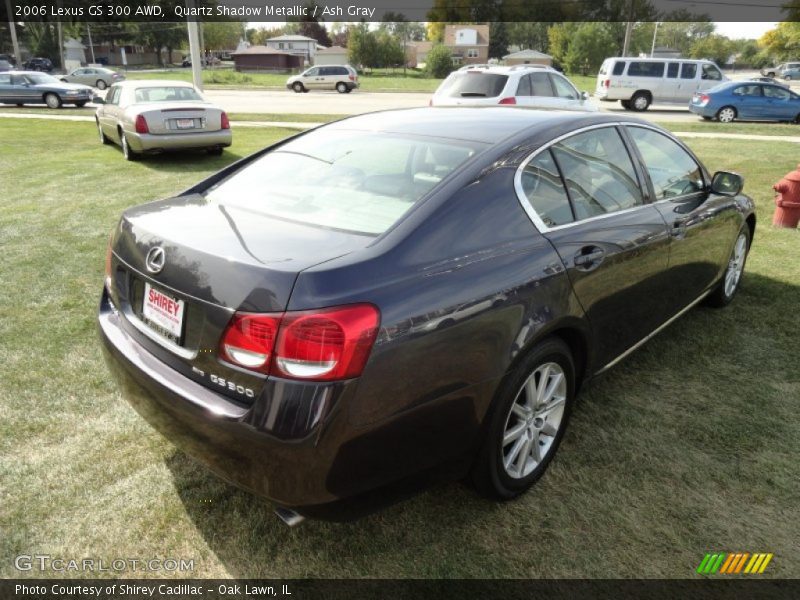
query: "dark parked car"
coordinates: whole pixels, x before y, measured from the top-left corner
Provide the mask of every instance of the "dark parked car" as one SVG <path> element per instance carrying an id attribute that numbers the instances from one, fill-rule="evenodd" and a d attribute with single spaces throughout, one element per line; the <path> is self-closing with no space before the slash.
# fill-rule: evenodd
<path id="1" fill-rule="evenodd" d="M 32 58 L 23 63 L 23 69 L 31 71 L 38 71 L 51 72 L 53 69 L 53 64 L 51 60 L 47 58 L 37 57 Z"/>
<path id="2" fill-rule="evenodd" d="M 725 82 L 707 91 L 695 93 L 689 106 L 690 111 L 707 119 L 715 119 L 723 123 L 727 123 L 738 120 L 777 121 L 800 122 L 800 95 L 780 85 L 755 82 Z"/>
<path id="3" fill-rule="evenodd" d="M 432 478 L 469 476 L 482 493 L 503 500 L 519 495 L 542 475 L 560 443 L 581 383 L 613 365 L 703 299 L 716 306 L 728 305 L 737 291 L 756 224 L 751 199 L 741 194 L 742 178 L 732 173 L 710 174 L 684 144 L 660 127 L 620 115 L 462 108 L 426 108 L 365 115 L 333 123 L 273 145 L 226 168 L 173 198 L 128 209 L 110 237 L 98 320 L 108 362 L 133 406 L 161 432 L 225 479 L 278 503 L 284 516 L 347 517 Z"/>
<path id="4" fill-rule="evenodd" d="M 0 73 L 0 103 L 23 105 L 28 104 L 45 104 L 50 108 L 59 108 L 64 104 L 73 104 L 80 108 L 92 100 L 92 88 L 84 85 L 65 83 L 45 73 L 20 71 L 14 72 Z"/>

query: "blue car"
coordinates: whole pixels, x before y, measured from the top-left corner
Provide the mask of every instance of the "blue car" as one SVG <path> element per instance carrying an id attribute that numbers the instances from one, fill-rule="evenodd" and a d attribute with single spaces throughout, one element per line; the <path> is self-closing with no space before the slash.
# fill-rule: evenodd
<path id="1" fill-rule="evenodd" d="M 800 123 L 800 95 L 780 85 L 748 81 L 726 82 L 704 92 L 695 93 L 689 105 L 690 111 L 699 115 L 706 119 L 716 119 L 721 122 L 728 123 L 737 119 L 744 120 L 771 121 L 786 121 Z"/>

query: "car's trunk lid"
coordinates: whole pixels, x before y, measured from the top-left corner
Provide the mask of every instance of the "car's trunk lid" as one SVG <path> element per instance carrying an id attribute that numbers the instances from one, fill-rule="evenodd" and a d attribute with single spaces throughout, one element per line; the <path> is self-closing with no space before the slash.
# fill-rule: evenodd
<path id="1" fill-rule="evenodd" d="M 144 105 L 134 105 L 137 114 L 143 115 L 147 122 L 149 133 L 155 135 L 169 134 L 175 135 L 196 133 L 200 131 L 218 131 L 221 127 L 221 110 L 201 101 L 193 102 L 180 101 L 182 102 L 161 102 Z"/>

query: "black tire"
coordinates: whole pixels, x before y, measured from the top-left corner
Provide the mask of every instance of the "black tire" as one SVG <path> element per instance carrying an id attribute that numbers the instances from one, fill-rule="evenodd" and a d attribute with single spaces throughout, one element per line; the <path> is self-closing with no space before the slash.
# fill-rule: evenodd
<path id="1" fill-rule="evenodd" d="M 715 116 L 716 120 L 721 123 L 729 123 L 734 121 L 738 116 L 738 114 L 735 108 L 731 106 L 724 106 L 718 110 Z"/>
<path id="2" fill-rule="evenodd" d="M 101 91 L 106 89 L 108 87 L 104 80 L 100 79 L 96 81 L 96 85 L 97 89 L 101 90 Z"/>
<path id="3" fill-rule="evenodd" d="M 19 107 L 23 107 L 24 105 L 24 103 L 17 103 L 16 106 Z"/>
<path id="4" fill-rule="evenodd" d="M 75 102 L 74 105 L 79 108 L 80 108 L 84 107 L 87 103 L 87 101 L 78 101 L 80 102 Z"/>
<path id="5" fill-rule="evenodd" d="M 767 73 L 766 76 L 774 78 L 776 74 L 776 73 L 771 71 Z"/>
<path id="6" fill-rule="evenodd" d="M 106 145 L 110 145 L 111 141 L 105 134 L 102 130 L 100 126 L 99 122 L 96 118 L 96 124 L 101 144 Z"/>
<path id="7" fill-rule="evenodd" d="M 702 119 L 706 121 L 711 121 L 712 119 L 712 117 L 706 116 L 702 116 Z"/>
<path id="8" fill-rule="evenodd" d="M 621 100 L 620 103 L 625 110 L 631 110 L 631 104 L 629 100 Z"/>
<path id="9" fill-rule="evenodd" d="M 138 155 L 131 149 L 128 143 L 124 132 L 120 132 L 120 142 L 122 147 L 123 157 L 128 161 L 134 161 L 138 159 Z"/>
<path id="10" fill-rule="evenodd" d="M 346 91 L 348 92 L 346 93 L 351 93 L 353 90 L 353 88 L 348 86 Z"/>
<path id="11" fill-rule="evenodd" d="M 43 99 L 48 108 L 57 109 L 62 107 L 62 100 L 57 94 L 53 93 L 46 93 Z"/>
<path id="12" fill-rule="evenodd" d="M 209 155 L 216 156 L 221 156 L 223 153 L 223 148 L 221 147 L 216 147 L 212 148 L 208 148 L 207 150 L 207 154 Z"/>
<path id="13" fill-rule="evenodd" d="M 472 482 L 481 495 L 498 500 L 509 500 L 522 494 L 542 476 L 557 450 L 567 425 L 575 394 L 575 369 L 570 350 L 564 342 L 557 338 L 547 338 L 534 346 L 512 371 L 508 373 L 498 390 L 487 418 L 486 436 L 471 473 Z M 556 364 L 562 371 L 565 384 L 562 412 L 554 435 L 536 439 L 540 447 L 549 440 L 545 453 L 527 474 L 520 473 L 512 478 L 504 464 L 504 449 L 519 442 L 502 443 L 511 419 L 518 420 L 518 427 L 522 427 L 524 433 L 515 439 L 519 440 L 530 435 L 522 420 L 513 409 L 524 393 L 525 383 L 547 364 Z M 548 417 L 539 420 L 544 428 Z M 526 466 L 529 458 L 524 454 Z M 523 456 L 522 451 L 515 456 Z M 511 464 L 519 462 L 513 459 Z M 509 455 L 514 454 L 511 448 Z"/>
<path id="14" fill-rule="evenodd" d="M 642 112 L 646 111 L 649 107 L 651 103 L 651 97 L 649 93 L 645 92 L 637 92 L 630 98 L 630 103 L 631 109 L 637 112 Z"/>
<path id="15" fill-rule="evenodd" d="M 295 93 L 301 93 L 307 91 L 301 82 L 296 82 L 292 85 L 292 89 L 293 89 Z"/>
<path id="16" fill-rule="evenodd" d="M 347 93 L 348 89 L 348 85 L 343 82 L 340 82 L 336 84 L 336 91 L 341 94 Z"/>
<path id="17" fill-rule="evenodd" d="M 785 81 L 790 81 L 792 80 L 792 76 L 791 75 L 787 75 L 784 77 Z"/>
<path id="18" fill-rule="evenodd" d="M 746 259 L 749 254 L 751 238 L 749 226 L 745 223 L 740 230 L 734 243 L 725 273 L 717 286 L 714 290 L 707 298 L 706 304 L 716 308 L 721 308 L 727 306 L 734 298 L 740 286 L 746 264 Z M 726 285 L 730 270 L 734 268 L 733 264 L 736 259 L 737 246 L 741 237 L 744 237 L 745 242 L 744 255 L 739 259 L 741 263 L 738 268 L 739 272 L 738 276 L 733 284 L 732 288 Z"/>

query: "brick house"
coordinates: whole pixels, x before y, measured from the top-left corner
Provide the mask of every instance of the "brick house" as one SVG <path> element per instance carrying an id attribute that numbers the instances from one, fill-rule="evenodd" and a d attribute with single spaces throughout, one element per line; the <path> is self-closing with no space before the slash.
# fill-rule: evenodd
<path id="1" fill-rule="evenodd" d="M 488 62 L 489 40 L 489 24 L 483 24 L 446 24 L 444 34 L 444 45 L 451 49 L 453 64 L 457 66 L 469 64 L 484 64 Z"/>

